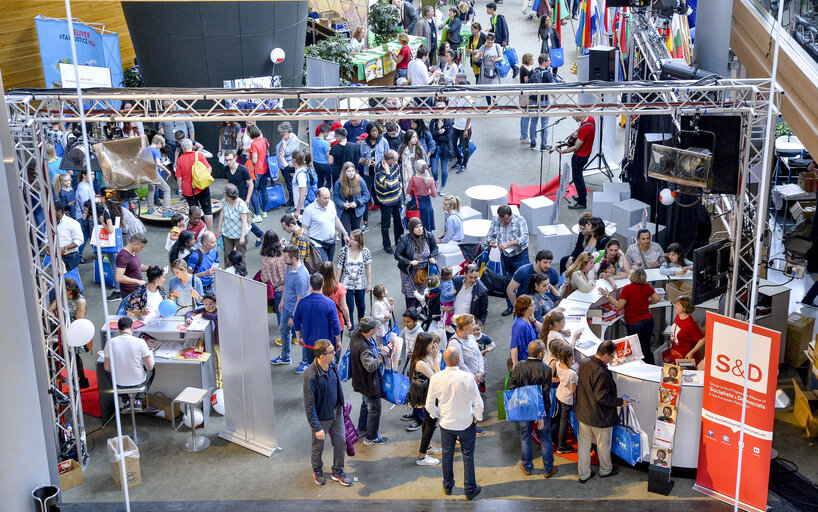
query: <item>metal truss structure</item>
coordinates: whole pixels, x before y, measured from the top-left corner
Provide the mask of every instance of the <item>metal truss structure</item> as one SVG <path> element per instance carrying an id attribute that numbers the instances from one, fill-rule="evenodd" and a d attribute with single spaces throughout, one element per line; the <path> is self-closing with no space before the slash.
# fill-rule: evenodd
<path id="1" fill-rule="evenodd" d="M 769 193 L 769 183 L 759 183 L 763 142 L 766 136 L 765 115 L 772 91 L 768 80 L 714 80 L 707 83 L 685 82 L 647 82 L 434 87 L 365 87 L 231 90 L 227 89 L 135 89 L 85 90 L 82 95 L 87 106 L 85 117 L 87 122 L 183 120 L 197 122 L 246 121 L 300 121 L 334 119 L 373 119 L 467 117 L 474 118 L 665 114 L 674 116 L 717 113 L 743 116 L 741 194 L 725 198 L 733 207 L 730 224 L 734 248 L 734 268 L 730 291 L 733 297 L 752 292 L 752 260 L 753 233 L 766 226 L 757 224 L 759 197 Z M 59 334 L 67 324 L 66 294 L 55 265 L 47 266 L 44 261 L 61 263 L 59 243 L 54 229 L 53 194 L 46 178 L 43 155 L 44 128 L 57 121 L 80 122 L 75 90 L 14 90 L 6 96 L 8 116 L 15 143 L 20 184 L 26 208 L 34 264 L 33 285 L 38 292 L 45 353 L 50 368 L 55 417 L 55 432 L 63 443 L 72 438 L 67 423 L 74 423 L 77 459 L 84 461 L 87 455 L 79 392 L 72 365 L 60 352 Z M 47 211 L 45 233 L 39 232 L 34 212 L 39 200 Z M 525 106 L 524 96 L 548 95 L 548 106 Z M 36 178 L 28 181 L 26 170 L 30 163 L 38 170 Z M 126 111 L 119 108 L 123 99 L 131 100 L 133 107 Z M 256 102 L 256 108 L 242 109 L 236 106 L 248 101 Z M 56 296 L 56 311 L 49 311 L 49 296 Z M 64 371 L 68 376 L 68 393 L 62 393 Z M 447 99 L 446 106 L 432 107 L 441 99 Z M 737 313 L 728 301 L 727 314 Z M 491 106 L 485 103 L 484 96 L 492 96 Z"/>

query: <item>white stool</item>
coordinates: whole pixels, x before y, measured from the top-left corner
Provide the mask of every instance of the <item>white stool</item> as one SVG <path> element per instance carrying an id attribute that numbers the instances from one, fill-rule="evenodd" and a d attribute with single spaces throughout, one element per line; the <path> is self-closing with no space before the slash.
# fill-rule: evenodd
<path id="1" fill-rule="evenodd" d="M 648 218 L 650 218 L 651 206 L 636 199 L 627 199 L 611 206 L 611 215 L 610 220 L 623 230 L 629 227 L 641 222 L 644 210 L 647 209 Z"/>
<path id="2" fill-rule="evenodd" d="M 196 432 L 196 421 L 194 415 L 194 406 L 203 402 L 205 396 L 213 392 L 213 388 L 207 390 L 191 387 L 187 387 L 171 402 L 171 410 L 173 410 L 176 403 L 184 404 L 191 423 L 191 430 L 192 434 L 191 438 L 186 439 L 180 443 L 180 447 L 183 451 L 190 452 L 198 452 L 207 448 L 210 444 L 210 439 L 206 437 L 197 437 Z M 174 431 L 178 431 L 181 427 L 183 422 L 177 427 L 175 424 L 175 416 L 172 420 L 172 427 Z"/>
<path id="3" fill-rule="evenodd" d="M 463 244 L 476 244 L 484 242 L 493 221 L 482 219 L 472 219 L 474 220 L 465 221 L 463 224 L 464 235 Z"/>
<path id="4" fill-rule="evenodd" d="M 537 251 L 546 249 L 550 250 L 554 257 L 554 262 L 559 262 L 562 257 L 570 255 L 573 248 L 571 232 L 568 227 L 562 224 L 553 225 L 537 226 Z"/>
<path id="5" fill-rule="evenodd" d="M 130 411 L 132 426 L 132 440 L 137 445 L 142 445 L 149 441 L 151 435 L 146 431 L 137 431 L 135 419 L 134 403 L 136 395 L 140 393 L 145 394 L 145 402 L 143 407 L 148 405 L 147 385 L 144 384 L 139 386 L 123 387 L 116 387 L 117 395 L 126 395 L 129 397 L 131 406 Z"/>
<path id="6" fill-rule="evenodd" d="M 485 217 L 485 213 L 486 212 L 482 213 L 467 205 L 462 205 L 460 211 L 461 217 L 464 222 L 468 220 L 481 219 Z"/>
<path id="7" fill-rule="evenodd" d="M 520 213 L 525 219 L 530 230 L 537 226 L 551 223 L 554 210 L 554 202 L 545 196 L 537 196 L 521 200 L 520 209 Z"/>
<path id="8" fill-rule="evenodd" d="M 505 188 L 495 185 L 476 185 L 466 189 L 465 194 L 470 200 L 471 207 L 480 212 L 483 217 L 489 216 L 489 207 L 492 205 L 506 205 L 508 192 Z"/>
<path id="9" fill-rule="evenodd" d="M 616 182 L 603 182 L 603 192 L 608 193 L 619 193 L 619 200 L 623 200 L 630 199 L 631 197 L 630 185 L 628 183 Z"/>
<path id="10" fill-rule="evenodd" d="M 459 266 L 465 261 L 460 246 L 454 242 L 444 243 L 438 244 L 438 262 L 440 267 L 448 267 Z"/>
<path id="11" fill-rule="evenodd" d="M 501 205 L 497 204 L 489 205 L 489 210 L 490 214 L 488 218 L 490 221 L 497 215 L 497 211 Z M 512 215 L 520 215 L 520 209 L 515 205 L 508 205 L 512 212 Z"/>
<path id="12" fill-rule="evenodd" d="M 613 205 L 620 202 L 620 195 L 616 192 L 593 192 L 592 197 L 592 214 L 605 220 L 611 219 L 611 210 Z"/>

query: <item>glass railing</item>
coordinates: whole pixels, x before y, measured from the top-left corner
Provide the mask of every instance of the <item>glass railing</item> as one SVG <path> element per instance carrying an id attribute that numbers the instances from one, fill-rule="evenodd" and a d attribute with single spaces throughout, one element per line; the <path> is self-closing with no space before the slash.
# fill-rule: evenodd
<path id="1" fill-rule="evenodd" d="M 794 58 L 799 57 L 804 66 L 811 68 L 818 75 L 818 0 L 752 0 L 748 0 L 767 23 L 770 30 L 778 14 L 779 1 L 784 2 L 781 24 L 788 37 L 782 37 L 781 48 Z"/>

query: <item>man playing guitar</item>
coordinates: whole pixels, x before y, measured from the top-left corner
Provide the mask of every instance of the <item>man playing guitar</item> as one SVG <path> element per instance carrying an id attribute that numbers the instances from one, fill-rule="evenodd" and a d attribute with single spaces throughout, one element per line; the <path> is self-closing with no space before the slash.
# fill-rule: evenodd
<path id="1" fill-rule="evenodd" d="M 574 209 L 587 209 L 587 191 L 583 175 L 583 171 L 590 157 L 595 137 L 595 119 L 591 116 L 573 116 L 574 120 L 580 123 L 578 130 L 568 138 L 566 142 L 557 146 L 556 151 L 562 154 L 569 153 L 574 153 L 571 159 L 572 173 L 572 180 L 577 190 L 576 204 L 570 205 L 567 208 Z"/>

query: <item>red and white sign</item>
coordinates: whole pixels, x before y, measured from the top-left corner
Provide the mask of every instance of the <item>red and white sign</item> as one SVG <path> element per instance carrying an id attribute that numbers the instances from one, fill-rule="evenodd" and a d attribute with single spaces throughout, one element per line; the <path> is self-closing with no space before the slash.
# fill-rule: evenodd
<path id="1" fill-rule="evenodd" d="M 735 503 L 744 377 L 748 374 L 748 388 L 744 432 L 741 479 L 737 506 L 745 510 L 764 512 L 766 508 L 767 500 L 774 415 L 774 401 L 779 357 L 780 333 L 757 326 L 753 327 L 748 370 L 745 371 L 749 325 L 745 322 L 707 312 L 706 364 L 705 369 L 701 436 L 696 483 L 694 489 L 731 504 Z"/>
<path id="2" fill-rule="evenodd" d="M 614 340 L 616 347 L 616 354 L 614 359 L 611 364 L 613 366 L 619 365 L 633 361 L 642 360 L 644 356 L 642 352 L 640 343 L 637 335 L 631 335 L 626 337 Z"/>

